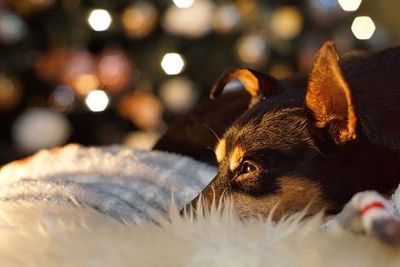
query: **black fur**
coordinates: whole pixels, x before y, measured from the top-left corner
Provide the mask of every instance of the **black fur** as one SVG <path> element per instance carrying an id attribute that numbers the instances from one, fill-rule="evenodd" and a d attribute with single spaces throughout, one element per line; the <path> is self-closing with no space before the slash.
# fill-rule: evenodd
<path id="1" fill-rule="evenodd" d="M 220 163 L 218 175 L 202 193 L 207 201 L 226 195 L 248 195 L 254 199 L 253 206 L 259 205 L 260 198 L 278 194 L 281 189 L 276 185 L 280 177 L 296 177 L 299 181 L 305 179 L 318 184 L 328 211 L 336 212 L 357 192 L 365 190 L 375 190 L 384 194 L 390 194 L 400 183 L 400 48 L 394 48 L 367 56 L 363 55 L 341 63 L 340 68 L 350 88 L 356 109 L 357 119 L 357 138 L 344 144 L 337 145 L 326 130 L 315 127 L 313 115 L 305 105 L 305 90 L 284 90 L 281 94 L 262 100 L 241 115 L 225 133 L 226 151 L 232 151 L 236 146 L 245 149 L 245 158 L 243 162 L 247 160 L 254 166 L 255 172 L 247 174 L 246 179 L 237 182 L 238 173 L 242 172 L 241 168 L 232 172 L 229 168 L 229 163 L 226 159 Z M 252 208 L 257 212 L 257 206 Z"/>

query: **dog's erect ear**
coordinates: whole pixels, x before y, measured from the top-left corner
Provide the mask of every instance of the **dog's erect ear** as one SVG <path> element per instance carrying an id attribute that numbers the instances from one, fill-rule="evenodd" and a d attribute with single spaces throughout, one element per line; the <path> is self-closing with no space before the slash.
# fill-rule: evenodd
<path id="1" fill-rule="evenodd" d="M 257 71 L 251 69 L 245 68 L 239 68 L 237 69 L 229 70 L 224 73 L 219 79 L 212 89 L 210 93 L 210 98 L 214 99 L 219 96 L 220 96 L 224 88 L 230 81 L 235 80 L 239 80 L 243 84 L 244 88 L 251 96 L 251 101 L 249 105 L 250 107 L 257 103 L 261 99 L 266 96 L 274 95 L 279 93 L 283 88 L 280 81 L 269 75 L 261 73 Z"/>
<path id="2" fill-rule="evenodd" d="M 306 97 L 306 105 L 313 113 L 317 127 L 322 128 L 328 127 L 329 132 L 331 136 L 337 144 L 342 144 L 356 138 L 356 119 L 355 108 L 353 103 L 350 89 L 341 72 L 338 62 L 338 56 L 333 42 L 326 42 L 318 52 L 315 59 L 314 65 L 309 78 L 308 87 Z"/>

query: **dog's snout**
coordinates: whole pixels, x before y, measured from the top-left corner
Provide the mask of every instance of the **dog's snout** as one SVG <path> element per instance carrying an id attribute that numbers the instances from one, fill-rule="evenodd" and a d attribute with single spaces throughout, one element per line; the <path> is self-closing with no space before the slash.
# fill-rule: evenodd
<path id="1" fill-rule="evenodd" d="M 195 215 L 198 209 L 202 210 L 210 208 L 213 203 L 219 203 L 220 199 L 224 194 L 223 194 L 226 190 L 227 185 L 221 183 L 221 179 L 217 175 L 211 182 L 202 192 L 191 201 L 183 208 L 181 209 L 180 213 L 181 215 L 190 214 Z"/>

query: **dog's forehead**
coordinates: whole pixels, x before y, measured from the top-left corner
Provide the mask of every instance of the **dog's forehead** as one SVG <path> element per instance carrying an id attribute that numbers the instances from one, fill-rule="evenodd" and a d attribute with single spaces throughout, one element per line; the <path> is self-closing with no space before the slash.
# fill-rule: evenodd
<path id="1" fill-rule="evenodd" d="M 235 122 L 233 126 L 229 128 L 224 137 L 224 150 L 230 151 L 239 146 L 246 150 L 258 150 L 264 148 L 283 150 L 289 149 L 302 142 L 307 141 L 310 137 L 307 130 L 308 122 L 304 112 L 304 109 L 300 107 L 287 107 L 269 110 L 264 113 L 247 112 Z"/>

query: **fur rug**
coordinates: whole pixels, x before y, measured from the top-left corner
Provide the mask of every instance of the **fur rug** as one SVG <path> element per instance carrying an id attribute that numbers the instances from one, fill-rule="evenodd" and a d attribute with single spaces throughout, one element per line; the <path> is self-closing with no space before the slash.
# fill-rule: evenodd
<path id="1" fill-rule="evenodd" d="M 60 204 L 78 205 L 90 207 L 101 213 L 114 219 L 131 223 L 140 223 L 147 220 L 151 220 L 159 215 L 166 215 L 173 195 L 176 204 L 179 208 L 192 199 L 205 187 L 216 174 L 215 168 L 186 157 L 159 151 L 135 150 L 118 146 L 96 147 L 85 147 L 72 144 L 64 147 L 50 150 L 43 150 L 28 158 L 8 164 L 0 170 L 0 203 L 27 203 L 50 202 Z"/>
<path id="2" fill-rule="evenodd" d="M 142 218 L 139 225 L 136 217 L 126 217 L 126 208 L 118 209 L 120 200 L 125 206 L 136 199 L 131 196 L 141 190 L 117 191 L 118 199 L 110 193 L 122 178 L 128 188 L 135 188 L 133 180 L 148 179 L 164 169 L 170 171 L 161 185 L 176 188 L 183 179 L 204 179 L 198 186 L 211 179 L 214 171 L 211 167 L 206 173 L 196 176 L 193 171 L 185 171 L 198 164 L 189 160 L 177 169 L 172 164 L 182 162 L 178 155 L 164 154 L 164 162 L 158 170 L 154 165 L 142 172 L 118 157 L 143 162 L 154 154 L 161 156 L 162 152 L 138 152 L 116 147 L 99 149 L 70 146 L 62 150 L 44 151 L 25 161 L 12 163 L 0 170 L 0 266 L 114 266 L 288 266 L 400 266 L 400 247 L 386 245 L 371 236 L 359 235 L 343 230 L 339 226 L 324 227 L 321 214 L 304 221 L 300 213 L 276 223 L 269 221 L 242 221 L 238 219 L 230 206 L 223 210 L 213 210 L 194 221 L 188 216 L 183 218 L 178 215 L 176 204 L 167 201 L 166 205 L 171 207 L 167 216 L 154 215 L 152 207 L 140 210 L 151 215 L 151 223 Z M 190 193 L 180 187 L 172 192 L 183 200 L 196 194 L 200 187 Z M 96 184 L 108 180 L 115 181 L 103 187 L 100 195 Z M 30 181 L 50 181 L 54 183 L 33 183 Z M 135 213 L 140 205 L 136 206 L 128 210 Z M 68 182 L 64 189 L 60 180 Z M 102 201 L 103 197 L 115 202 Z M 199 164 L 202 169 L 210 168 Z M 47 188 L 52 194 L 45 194 Z M 156 192 L 152 186 L 150 192 Z M 17 193 L 11 191 L 17 187 Z"/>
<path id="3" fill-rule="evenodd" d="M 321 218 L 317 216 L 305 223 L 301 223 L 298 215 L 276 224 L 256 221 L 244 223 L 237 219 L 232 213 L 226 212 L 221 215 L 214 213 L 194 223 L 188 218 L 181 219 L 174 210 L 170 221 L 164 220 L 158 225 L 146 223 L 140 225 L 122 224 L 92 210 L 80 208 L 72 208 L 45 204 L 36 205 L 2 205 L 0 213 L 2 222 L 0 228 L 0 265 L 9 267 L 20 266 L 122 266 L 212 266 L 225 267 L 240 266 L 246 267 L 257 266 L 294 266 L 299 267 L 328 266 L 400 266 L 400 250 L 396 247 L 387 246 L 370 237 L 352 234 L 339 229 L 326 231 L 320 228 Z"/>

